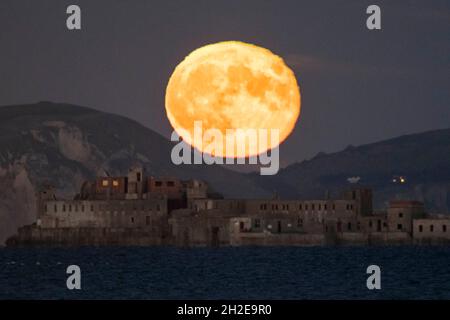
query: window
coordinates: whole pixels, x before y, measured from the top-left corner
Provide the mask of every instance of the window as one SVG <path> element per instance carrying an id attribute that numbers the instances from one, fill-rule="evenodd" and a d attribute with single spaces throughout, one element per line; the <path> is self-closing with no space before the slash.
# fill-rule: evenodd
<path id="1" fill-rule="evenodd" d="M 118 187 L 119 185 L 119 181 L 117 180 L 113 180 L 113 187 Z"/>
<path id="2" fill-rule="evenodd" d="M 399 218 L 402 218 L 403 217 L 403 213 L 401 212 L 398 214 Z"/>
<path id="3" fill-rule="evenodd" d="M 155 181 L 155 186 L 157 187 L 161 187 L 162 185 L 162 181 Z"/>
<path id="4" fill-rule="evenodd" d="M 141 180 L 141 174 L 139 171 L 137 174 L 137 181 L 140 182 Z"/>
<path id="5" fill-rule="evenodd" d="M 158 204 L 157 203 L 156 210 L 158 211 L 162 210 L 161 209 L 160 205 Z"/>
<path id="6" fill-rule="evenodd" d="M 423 232 L 423 226 L 421 225 L 419 225 L 419 232 Z"/>
<path id="7" fill-rule="evenodd" d="M 327 210 L 327 204 L 324 204 L 324 210 Z"/>
<path id="8" fill-rule="evenodd" d="M 134 223 L 134 217 L 131 217 L 131 223 Z"/>
<path id="9" fill-rule="evenodd" d="M 332 210 L 335 210 L 335 204 L 332 205 Z"/>
<path id="10" fill-rule="evenodd" d="M 372 228 L 373 223 L 371 222 L 373 221 L 369 220 L 369 228 Z"/>
<path id="11" fill-rule="evenodd" d="M 430 232 L 433 232 L 434 230 L 434 225 L 430 225 Z"/>
<path id="12" fill-rule="evenodd" d="M 299 205 L 299 210 L 302 210 L 302 204 Z"/>
<path id="13" fill-rule="evenodd" d="M 107 187 L 109 185 L 109 181 L 107 180 L 103 180 L 102 182 L 102 186 L 105 187 Z"/>
<path id="14" fill-rule="evenodd" d="M 347 226 L 348 231 L 351 231 L 352 229 L 352 225 L 350 221 Z"/>
<path id="15" fill-rule="evenodd" d="M 69 212 L 73 211 L 72 210 L 72 206 L 70 204 L 69 206 Z"/>
<path id="16" fill-rule="evenodd" d="M 63 212 L 67 211 L 66 210 L 66 205 L 64 203 L 63 208 Z"/>
<path id="17" fill-rule="evenodd" d="M 297 222 L 297 226 L 300 227 L 304 226 L 303 225 L 303 219 L 299 218 Z"/>
<path id="18" fill-rule="evenodd" d="M 150 225 L 150 216 L 146 216 L 146 224 L 147 226 Z"/>
<path id="19" fill-rule="evenodd" d="M 90 209 L 91 212 L 94 211 L 94 205 L 92 205 L 91 204 Z"/>
<path id="20" fill-rule="evenodd" d="M 311 206 L 312 210 L 315 210 L 315 205 L 313 203 Z"/>
<path id="21" fill-rule="evenodd" d="M 85 211 L 85 207 L 83 204 L 81 207 L 81 211 L 84 212 Z"/>
<path id="22" fill-rule="evenodd" d="M 319 210 L 321 210 L 321 204 L 319 204 L 318 207 Z"/>
<path id="23" fill-rule="evenodd" d="M 254 227 L 257 228 L 261 227 L 260 226 L 260 219 L 255 219 L 254 223 Z"/>
<path id="24" fill-rule="evenodd" d="M 44 206 L 45 212 L 49 211 L 48 210 L 48 209 L 47 205 Z"/>
<path id="25" fill-rule="evenodd" d="M 347 211 L 348 210 L 350 209 L 350 205 L 348 203 L 346 206 Z"/>
<path id="26" fill-rule="evenodd" d="M 57 205 L 55 203 L 54 208 L 54 212 L 57 212 Z"/>
<path id="27" fill-rule="evenodd" d="M 446 225 L 442 225 L 442 232 L 446 232 L 447 230 L 447 226 Z"/>
<path id="28" fill-rule="evenodd" d="M 402 230 L 402 224 L 397 224 L 397 230 Z"/>
<path id="29" fill-rule="evenodd" d="M 174 181 L 168 181 L 167 184 L 168 187 L 174 187 L 175 185 Z"/>
<path id="30" fill-rule="evenodd" d="M 308 204 L 305 204 L 305 210 L 308 210 Z"/>

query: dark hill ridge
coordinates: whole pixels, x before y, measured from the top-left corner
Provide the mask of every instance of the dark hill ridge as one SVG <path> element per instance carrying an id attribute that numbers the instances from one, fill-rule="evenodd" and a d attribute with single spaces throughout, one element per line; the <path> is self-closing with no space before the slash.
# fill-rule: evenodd
<path id="1" fill-rule="evenodd" d="M 169 158 L 173 144 L 162 136 L 134 121 L 124 117 L 73 105 L 44 102 L 35 104 L 0 107 L 0 220 L 0 243 L 9 235 L 15 232 L 17 227 L 34 221 L 36 188 L 44 183 L 53 184 L 62 196 L 71 197 L 78 191 L 83 181 L 104 174 L 104 169 L 113 175 L 125 175 L 130 166 L 137 164 L 145 166 L 150 174 L 157 176 L 173 176 L 185 179 L 196 178 L 205 180 L 217 191 L 228 197 L 257 197 L 269 195 L 266 191 L 254 184 L 250 177 L 228 170 L 219 166 L 193 165 L 174 166 Z"/>
<path id="2" fill-rule="evenodd" d="M 312 159 L 291 165 L 281 170 L 278 175 L 265 179 L 253 174 L 256 182 L 266 188 L 276 191 L 282 196 L 298 198 L 323 197 L 324 190 L 328 190 L 331 194 L 335 194 L 351 185 L 347 179 L 353 177 L 360 177 L 359 183 L 374 188 L 375 202 L 378 207 L 383 206 L 388 199 L 395 198 L 412 198 L 425 201 L 427 205 L 431 210 L 445 213 L 450 211 L 450 129 L 444 129 L 409 135 L 357 147 L 349 147 L 342 151 L 330 154 L 321 153 Z M 396 176 L 404 176 L 407 182 L 403 184 L 392 182 Z"/>
<path id="3" fill-rule="evenodd" d="M 9 235 L 15 232 L 17 227 L 34 222 L 36 188 L 44 183 L 49 183 L 55 186 L 62 196 L 72 197 L 84 180 L 91 179 L 107 170 L 111 175 L 124 175 L 132 164 L 143 164 L 150 173 L 156 176 L 174 176 L 182 178 L 198 178 L 208 181 L 214 189 L 228 197 L 268 197 L 274 192 L 284 198 L 322 198 L 325 190 L 329 190 L 332 195 L 351 187 L 346 178 L 359 176 L 362 184 L 374 187 L 375 205 L 380 208 L 390 198 L 412 198 L 425 201 L 427 206 L 434 211 L 448 212 L 450 207 L 450 129 L 405 136 L 359 147 L 350 147 L 340 152 L 329 154 L 322 153 L 310 160 L 287 167 L 274 176 L 260 176 L 256 174 L 242 174 L 228 170 L 220 166 L 192 165 L 174 166 L 171 161 L 170 155 L 173 144 L 165 138 L 135 121 L 118 115 L 110 114 L 79 106 L 47 102 L 42 102 L 35 104 L 0 107 L 0 244 Z M 402 185 L 392 184 L 392 175 L 404 175 L 408 182 Z"/>

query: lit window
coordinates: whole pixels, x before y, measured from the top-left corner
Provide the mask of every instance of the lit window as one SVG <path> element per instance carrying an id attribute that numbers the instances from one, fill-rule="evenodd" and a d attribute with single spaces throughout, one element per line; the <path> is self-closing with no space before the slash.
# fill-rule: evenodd
<path id="1" fill-rule="evenodd" d="M 109 185 L 109 181 L 107 180 L 103 180 L 102 182 L 102 186 L 105 187 L 107 187 Z"/>
<path id="2" fill-rule="evenodd" d="M 119 185 L 119 181 L 118 180 L 114 180 L 113 183 L 113 187 L 118 187 Z"/>

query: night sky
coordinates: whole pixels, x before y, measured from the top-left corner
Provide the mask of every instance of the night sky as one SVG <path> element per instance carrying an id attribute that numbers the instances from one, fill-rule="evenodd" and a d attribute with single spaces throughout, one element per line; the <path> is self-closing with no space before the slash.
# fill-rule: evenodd
<path id="1" fill-rule="evenodd" d="M 175 66 L 191 51 L 206 44 L 227 40 L 238 40 L 262 46 L 283 57 L 296 74 L 302 93 L 302 110 L 296 129 L 282 146 L 280 153 L 282 164 L 300 161 L 322 151 L 337 151 L 347 146 L 368 143 L 405 134 L 450 127 L 449 87 L 450 81 L 450 1 L 316 1 L 237 1 L 233 0 L 149 1 L 45 1 L 1 0 L 0 5 L 0 105 L 32 103 L 42 100 L 78 104 L 130 117 L 168 137 L 172 129 L 165 115 L 164 98 L 166 84 Z M 382 31 L 369 31 L 366 27 L 366 7 L 371 4 L 380 5 L 382 12 Z M 82 11 L 82 31 L 69 31 L 66 27 L 66 7 L 71 4 L 78 4 Z"/>

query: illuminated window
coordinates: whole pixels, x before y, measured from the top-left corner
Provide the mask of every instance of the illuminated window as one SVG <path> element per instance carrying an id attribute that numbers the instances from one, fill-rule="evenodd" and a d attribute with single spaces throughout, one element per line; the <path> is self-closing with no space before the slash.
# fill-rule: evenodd
<path id="1" fill-rule="evenodd" d="M 102 182 L 102 186 L 105 187 L 107 187 L 109 185 L 109 181 L 107 180 L 103 180 Z"/>
<path id="2" fill-rule="evenodd" d="M 119 185 L 119 181 L 118 180 L 114 180 L 113 183 L 113 187 L 118 187 Z"/>

